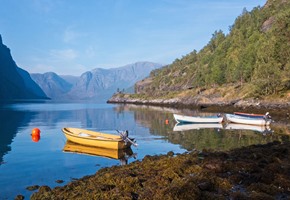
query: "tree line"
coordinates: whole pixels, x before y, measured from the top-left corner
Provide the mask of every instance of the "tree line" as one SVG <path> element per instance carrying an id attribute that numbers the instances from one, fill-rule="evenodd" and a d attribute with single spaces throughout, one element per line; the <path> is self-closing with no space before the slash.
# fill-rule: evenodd
<path id="1" fill-rule="evenodd" d="M 150 75 L 153 79 L 152 83 L 148 85 L 144 88 L 144 92 L 153 91 L 178 91 L 183 89 L 216 87 L 227 84 L 237 84 L 246 88 L 251 96 L 263 96 L 282 93 L 290 89 L 290 2 L 281 0 L 279 1 L 269 0 L 264 7 L 256 7 L 250 12 L 244 9 L 241 15 L 237 17 L 233 25 L 229 27 L 230 32 L 226 35 L 221 30 L 215 31 L 207 45 L 198 52 L 194 50 L 180 59 L 176 59 L 173 63 L 161 69 L 155 70 Z"/>

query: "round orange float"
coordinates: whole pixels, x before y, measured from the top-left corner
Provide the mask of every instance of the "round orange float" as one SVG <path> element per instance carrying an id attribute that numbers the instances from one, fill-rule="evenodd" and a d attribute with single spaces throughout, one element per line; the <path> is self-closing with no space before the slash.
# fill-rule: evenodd
<path id="1" fill-rule="evenodd" d="M 40 129 L 36 128 L 35 127 L 32 131 L 32 135 L 40 135 Z"/>
<path id="2" fill-rule="evenodd" d="M 35 134 L 33 135 L 32 133 L 32 141 L 34 142 L 38 142 L 40 139 L 40 134 Z"/>
<path id="3" fill-rule="evenodd" d="M 32 141 L 37 142 L 40 140 L 40 129 L 36 128 L 35 127 L 32 131 L 31 135 L 32 137 Z"/>

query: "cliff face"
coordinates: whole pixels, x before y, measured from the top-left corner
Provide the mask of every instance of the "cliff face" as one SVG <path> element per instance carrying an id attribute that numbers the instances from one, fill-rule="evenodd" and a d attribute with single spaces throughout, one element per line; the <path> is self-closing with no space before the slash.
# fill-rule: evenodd
<path id="1" fill-rule="evenodd" d="M 0 100 L 5 101 L 5 100 L 22 99 L 48 99 L 44 93 L 40 88 L 31 78 L 28 72 L 18 67 L 12 57 L 9 48 L 2 43 L 2 38 L 0 34 Z"/>

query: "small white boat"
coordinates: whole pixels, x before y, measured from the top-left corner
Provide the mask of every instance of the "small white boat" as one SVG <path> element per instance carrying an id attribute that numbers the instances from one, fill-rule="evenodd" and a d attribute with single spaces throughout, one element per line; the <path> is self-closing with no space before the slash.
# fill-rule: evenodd
<path id="1" fill-rule="evenodd" d="M 235 115 L 243 116 L 244 117 L 259 118 L 265 118 L 269 117 L 267 118 L 271 117 L 269 114 L 269 112 L 266 112 L 266 114 L 260 114 L 248 113 L 238 112 L 234 112 Z"/>
<path id="2" fill-rule="evenodd" d="M 266 125 L 270 125 L 270 124 L 272 120 L 267 118 L 257 118 L 245 117 L 237 115 L 230 114 L 226 114 L 226 117 L 227 121 L 235 123 L 243 124 L 256 125 L 264 126 Z"/>
<path id="3" fill-rule="evenodd" d="M 228 130 L 248 130 L 256 132 L 264 133 L 268 133 L 272 132 L 271 128 L 268 126 L 261 126 L 255 125 L 241 124 L 230 123 L 226 125 L 225 129 Z"/>
<path id="4" fill-rule="evenodd" d="M 223 119 L 223 116 L 207 116 L 203 117 L 197 116 L 187 116 L 183 115 L 173 114 L 175 119 L 177 123 L 222 123 Z"/>
<path id="5" fill-rule="evenodd" d="M 173 131 L 182 131 L 191 130 L 195 129 L 195 130 L 208 128 L 213 129 L 223 129 L 223 127 L 221 123 L 192 123 L 182 124 L 178 123 L 174 126 Z"/>

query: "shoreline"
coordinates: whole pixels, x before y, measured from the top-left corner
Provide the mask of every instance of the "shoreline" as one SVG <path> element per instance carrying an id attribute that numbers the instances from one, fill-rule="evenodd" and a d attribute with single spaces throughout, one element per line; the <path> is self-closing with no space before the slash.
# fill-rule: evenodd
<path id="1" fill-rule="evenodd" d="M 247 99 L 243 100 L 239 99 L 224 101 L 226 100 L 220 101 L 222 100 L 211 99 L 204 102 L 200 100 L 196 100 L 195 98 L 183 98 L 161 99 L 149 99 L 145 100 L 143 99 L 133 98 L 123 97 L 119 94 L 117 94 L 107 101 L 107 103 L 112 104 L 127 104 L 142 105 L 155 106 L 184 109 L 182 108 L 192 109 L 196 109 L 205 111 L 218 112 L 232 112 L 237 110 L 246 112 L 255 113 L 255 112 L 260 113 L 264 113 L 269 112 L 273 115 L 279 116 L 281 118 L 290 118 L 290 102 L 281 101 L 273 102 L 263 100 Z"/>
<path id="2" fill-rule="evenodd" d="M 218 152 L 207 150 L 203 150 L 202 152 L 194 151 L 176 155 L 172 152 L 168 152 L 167 155 L 147 156 L 141 161 L 136 161 L 124 166 L 115 166 L 101 169 L 94 174 L 71 182 L 64 186 L 52 189 L 47 186 L 41 186 L 38 191 L 31 195 L 31 200 L 38 199 L 249 199 L 286 199 L 290 197 L 290 142 L 273 142 L 263 145 L 254 145 L 231 150 L 223 152 Z"/>
<path id="3" fill-rule="evenodd" d="M 187 108 L 191 107 L 196 108 L 219 107 L 228 107 L 228 106 L 236 108 L 245 109 L 253 108 L 260 109 L 285 109 L 290 110 L 290 102 L 279 102 L 275 103 L 262 100 L 257 100 L 251 99 L 243 100 L 239 99 L 227 101 L 217 101 L 211 100 L 211 102 L 207 102 L 197 101 L 192 98 L 186 99 L 173 98 L 171 99 L 160 99 L 144 100 L 136 98 L 124 98 L 117 96 L 113 96 L 112 98 L 107 101 L 107 103 L 131 104 L 150 105 L 160 106 L 173 107 Z"/>

